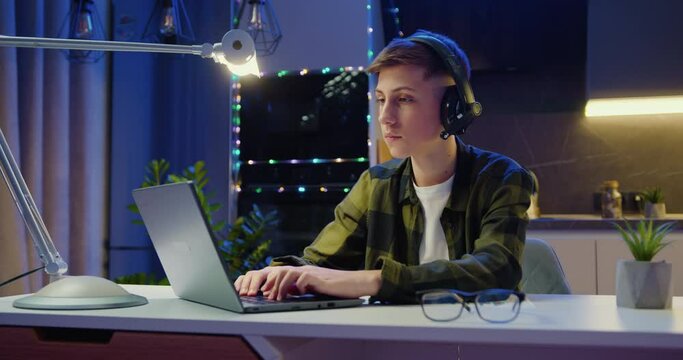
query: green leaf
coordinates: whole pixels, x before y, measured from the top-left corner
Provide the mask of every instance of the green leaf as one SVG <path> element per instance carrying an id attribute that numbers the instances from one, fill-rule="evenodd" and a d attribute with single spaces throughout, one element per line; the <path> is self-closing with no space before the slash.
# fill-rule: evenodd
<path id="1" fill-rule="evenodd" d="M 635 229 L 625 220 L 626 228 L 622 227 L 615 223 L 612 223 L 618 231 L 630 250 L 636 261 L 651 261 L 664 247 L 668 246 L 670 242 L 664 240 L 666 236 L 673 230 L 675 223 L 671 222 L 662 224 L 655 228 L 653 220 L 646 221 L 642 220 L 637 223 Z"/>
<path id="2" fill-rule="evenodd" d="M 276 227 L 279 221 L 277 211 L 271 211 L 264 215 L 260 208 L 254 203 L 252 209 L 248 214 L 237 217 L 233 224 L 229 224 L 224 220 L 214 221 L 215 214 L 224 206 L 219 202 L 214 202 L 214 193 L 206 191 L 210 181 L 205 161 L 200 160 L 176 173 L 167 174 L 170 168 L 170 163 L 164 159 L 153 159 L 145 167 L 143 187 L 155 186 L 164 183 L 173 183 L 193 181 L 200 206 L 213 232 L 223 260 L 233 269 L 238 271 L 229 276 L 237 275 L 238 273 L 265 266 L 265 260 L 271 241 L 265 239 L 267 233 Z M 133 203 L 127 206 L 130 211 L 137 212 L 137 207 Z M 139 282 L 150 280 L 143 277 L 132 279 Z M 138 224 L 144 224 L 141 220 L 137 219 L 132 222 Z"/>
<path id="3" fill-rule="evenodd" d="M 187 177 L 175 175 L 176 174 L 171 174 L 170 173 L 169 178 L 173 184 L 174 183 L 186 182 L 190 180 Z"/>
<path id="4" fill-rule="evenodd" d="M 252 207 L 252 211 L 250 215 L 252 215 L 257 218 L 263 218 L 262 212 L 261 212 L 259 207 L 255 204 L 253 204 Z"/>
<path id="5" fill-rule="evenodd" d="M 265 262 L 267 251 L 272 241 L 265 239 L 265 234 L 277 224 L 277 212 L 273 211 L 268 214 L 268 218 L 265 218 L 258 207 L 254 205 L 251 212 L 247 215 L 238 217 L 230 227 L 223 241 L 229 242 L 230 246 L 223 246 L 219 248 L 223 251 L 223 257 L 232 269 L 238 270 L 230 276 L 235 276 L 246 271 L 259 268 L 266 266 Z"/>
<path id="6" fill-rule="evenodd" d="M 654 187 L 652 188 L 647 188 L 640 193 L 640 194 L 646 202 L 649 202 L 655 204 L 664 202 L 664 198 L 663 191 L 660 187 Z"/>
<path id="7" fill-rule="evenodd" d="M 150 186 L 159 185 L 163 183 L 163 179 L 165 174 L 168 170 L 171 165 L 164 159 L 158 160 L 154 159 L 146 166 L 145 171 L 152 177 L 145 177 L 145 185 Z"/>
<path id="8" fill-rule="evenodd" d="M 208 178 L 205 178 L 201 179 L 197 179 L 197 186 L 202 189 L 203 189 L 207 186 L 208 182 Z"/>
<path id="9" fill-rule="evenodd" d="M 218 234 L 219 233 L 223 231 L 227 225 L 227 222 L 223 220 L 220 221 L 215 223 L 212 227 L 213 231 Z"/>

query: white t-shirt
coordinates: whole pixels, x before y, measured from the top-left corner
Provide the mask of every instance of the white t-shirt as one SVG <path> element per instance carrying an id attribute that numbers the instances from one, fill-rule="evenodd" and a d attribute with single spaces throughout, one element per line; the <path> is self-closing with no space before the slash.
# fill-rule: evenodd
<path id="1" fill-rule="evenodd" d="M 440 219 L 451 192 L 454 179 L 454 175 L 442 183 L 430 186 L 419 187 L 413 182 L 416 194 L 420 201 L 424 212 L 425 225 L 425 229 L 419 251 L 419 263 L 422 264 L 442 259 L 449 260 L 449 253 L 444 231 L 441 225 Z"/>

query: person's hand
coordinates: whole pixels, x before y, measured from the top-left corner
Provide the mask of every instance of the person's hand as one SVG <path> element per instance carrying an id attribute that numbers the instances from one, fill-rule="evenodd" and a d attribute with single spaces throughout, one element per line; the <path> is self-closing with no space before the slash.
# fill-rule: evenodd
<path id="1" fill-rule="evenodd" d="M 255 296 L 260 289 L 267 298 L 281 300 L 289 294 L 301 294 L 312 292 L 334 296 L 351 298 L 369 295 L 376 295 L 379 290 L 381 283 L 381 270 L 348 271 L 336 270 L 312 266 L 293 267 L 289 266 L 279 266 L 275 267 L 268 267 L 255 271 L 249 271 L 235 281 L 235 287 L 241 295 Z"/>
<path id="2" fill-rule="evenodd" d="M 376 295 L 381 284 L 380 271 L 346 271 L 310 266 L 284 267 L 278 270 L 272 269 L 267 276 L 266 280 L 261 289 L 265 295 L 272 299 L 282 300 L 289 294 L 302 294 L 311 292 L 340 297 L 351 298 L 369 295 Z"/>
<path id="3" fill-rule="evenodd" d="M 271 270 L 277 267 L 266 267 L 259 270 L 255 270 L 249 271 L 245 274 L 238 277 L 234 283 L 234 287 L 240 296 L 256 296 L 261 286 L 266 279 Z"/>

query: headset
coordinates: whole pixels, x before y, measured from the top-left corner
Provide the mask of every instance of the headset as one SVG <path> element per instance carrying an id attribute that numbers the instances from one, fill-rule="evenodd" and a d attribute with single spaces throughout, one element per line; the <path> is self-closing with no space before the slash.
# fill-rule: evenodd
<path id="1" fill-rule="evenodd" d="M 432 36 L 417 33 L 407 38 L 407 40 L 424 45 L 433 50 L 444 63 L 449 73 L 455 81 L 455 85 L 448 86 L 441 101 L 441 107 L 440 111 L 442 124 L 444 129 L 439 136 L 445 140 L 451 135 L 460 135 L 464 134 L 468 126 L 473 122 L 474 118 L 480 116 L 482 112 L 482 105 L 476 101 L 466 72 L 459 62 L 453 51 L 440 40 Z"/>

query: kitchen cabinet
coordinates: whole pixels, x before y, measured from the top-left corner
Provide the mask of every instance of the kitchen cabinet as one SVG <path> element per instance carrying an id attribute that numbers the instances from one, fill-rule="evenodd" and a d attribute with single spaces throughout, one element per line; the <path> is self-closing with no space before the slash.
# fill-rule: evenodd
<path id="1" fill-rule="evenodd" d="M 630 252 L 617 231 L 613 229 L 612 220 L 603 220 L 593 215 L 555 215 L 545 219 L 531 221 L 526 237 L 540 238 L 549 243 L 555 251 L 561 263 L 568 281 L 574 294 L 582 294 L 615 295 L 615 287 L 616 265 L 619 259 L 632 259 Z M 683 215 L 673 214 L 665 221 L 674 221 L 678 223 L 677 227 L 666 239 L 672 243 L 665 248 L 655 257 L 654 261 L 660 261 L 664 260 L 673 264 L 674 296 L 683 296 Z M 638 218 L 630 220 L 636 222 Z"/>

